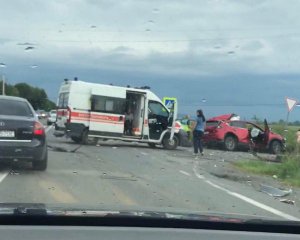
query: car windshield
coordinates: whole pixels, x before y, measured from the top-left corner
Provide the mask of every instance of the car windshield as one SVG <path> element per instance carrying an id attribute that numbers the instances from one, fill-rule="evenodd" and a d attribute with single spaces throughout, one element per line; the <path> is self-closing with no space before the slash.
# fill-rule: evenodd
<path id="1" fill-rule="evenodd" d="M 19 116 L 23 116 L 27 117 L 29 116 L 33 116 L 32 112 L 29 106 L 26 102 L 15 100 L 0 99 L 0 115 Z"/>
<path id="2" fill-rule="evenodd" d="M 48 1 L 40 0 L 11 0 L 1 2 L 0 29 L 0 99 L 0 203 L 43 203 L 48 208 L 60 207 L 66 210 L 134 210 L 138 211 L 194 213 L 201 215 L 228 216 L 245 219 L 300 220 L 300 17 L 300 0 L 155 0 L 151 1 L 127 0 L 113 0 L 109 1 L 85 0 Z M 16 96 L 20 101 L 6 100 Z M 24 118 L 14 116 L 32 116 Z"/>

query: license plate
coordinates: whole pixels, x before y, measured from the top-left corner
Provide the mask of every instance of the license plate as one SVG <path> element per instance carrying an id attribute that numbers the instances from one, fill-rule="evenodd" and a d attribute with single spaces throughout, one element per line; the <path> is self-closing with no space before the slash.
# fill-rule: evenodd
<path id="1" fill-rule="evenodd" d="M 0 131 L 0 137 L 10 138 L 14 138 L 15 136 L 15 132 L 13 131 Z"/>

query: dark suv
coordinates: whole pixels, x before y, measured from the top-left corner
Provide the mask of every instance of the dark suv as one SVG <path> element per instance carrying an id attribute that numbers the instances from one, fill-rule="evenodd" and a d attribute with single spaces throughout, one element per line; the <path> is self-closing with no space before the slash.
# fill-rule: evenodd
<path id="1" fill-rule="evenodd" d="M 22 161 L 31 161 L 34 169 L 39 170 L 46 170 L 47 166 L 47 160 L 48 156 L 46 138 L 44 127 L 38 120 L 32 107 L 26 99 L 16 97 L 0 96 L 0 161 L 12 161 L 16 159 Z"/>

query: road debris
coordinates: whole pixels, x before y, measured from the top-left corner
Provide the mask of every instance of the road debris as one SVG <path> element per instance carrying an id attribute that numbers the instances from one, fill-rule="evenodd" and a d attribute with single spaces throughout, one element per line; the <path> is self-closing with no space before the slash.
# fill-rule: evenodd
<path id="1" fill-rule="evenodd" d="M 279 178 L 276 176 L 278 175 L 276 175 L 271 176 L 275 179 Z"/>
<path id="2" fill-rule="evenodd" d="M 293 205 L 295 205 L 295 201 L 294 200 L 286 199 L 281 199 L 278 201 L 285 203 Z"/>
<path id="3" fill-rule="evenodd" d="M 265 193 L 271 196 L 276 197 L 283 197 L 291 194 L 292 193 L 292 189 L 286 190 L 284 190 L 270 186 L 262 184 L 260 184 L 260 191 Z"/>
<path id="4" fill-rule="evenodd" d="M 10 175 L 20 175 L 20 173 L 16 171 L 12 170 L 10 171 Z"/>
<path id="5" fill-rule="evenodd" d="M 69 150 L 61 147 L 48 145 L 46 146 L 52 150 L 52 151 L 63 152 L 75 153 L 82 145 L 77 146 L 77 147 L 72 150 Z"/>
<path id="6" fill-rule="evenodd" d="M 255 157 L 260 160 L 262 161 L 271 162 L 280 162 L 282 161 L 282 157 L 279 155 L 259 154 L 257 152 L 251 151 L 250 153 Z"/>

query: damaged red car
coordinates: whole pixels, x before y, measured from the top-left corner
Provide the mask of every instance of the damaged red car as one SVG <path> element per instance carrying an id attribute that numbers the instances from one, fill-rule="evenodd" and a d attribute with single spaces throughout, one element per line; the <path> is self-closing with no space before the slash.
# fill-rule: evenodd
<path id="1" fill-rule="evenodd" d="M 224 114 L 207 120 L 206 124 L 205 133 L 203 139 L 204 144 L 209 147 L 214 146 L 222 146 L 229 151 L 233 151 L 239 148 L 245 148 L 256 151 L 268 151 L 274 154 L 278 154 L 285 150 L 285 141 L 284 137 L 271 131 L 266 120 L 264 120 L 264 129 L 257 125 L 251 122 L 245 121 L 241 121 L 239 116 L 235 114 Z"/>

